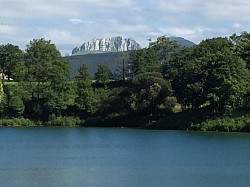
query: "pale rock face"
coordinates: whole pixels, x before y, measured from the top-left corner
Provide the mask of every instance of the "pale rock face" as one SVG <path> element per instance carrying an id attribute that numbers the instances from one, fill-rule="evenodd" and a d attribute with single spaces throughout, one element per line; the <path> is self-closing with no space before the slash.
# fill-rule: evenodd
<path id="1" fill-rule="evenodd" d="M 74 54 L 81 51 L 86 52 L 118 52 L 123 51 L 136 50 L 141 49 L 140 45 L 134 40 L 129 38 L 126 38 L 119 36 L 117 37 L 116 37 L 105 39 L 93 39 L 90 41 L 86 42 L 85 41 L 81 47 L 77 47 L 72 50 L 72 54 Z"/>

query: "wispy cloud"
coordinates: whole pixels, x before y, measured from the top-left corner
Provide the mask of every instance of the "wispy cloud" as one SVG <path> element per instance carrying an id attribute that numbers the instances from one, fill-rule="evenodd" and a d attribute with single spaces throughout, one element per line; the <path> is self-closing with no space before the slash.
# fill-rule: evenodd
<path id="1" fill-rule="evenodd" d="M 73 18 L 69 19 L 70 22 L 74 24 L 84 23 L 83 22 L 83 20 L 75 18 Z"/>
<path id="2" fill-rule="evenodd" d="M 250 5 L 250 1 L 246 0 L 212 0 L 208 1 L 194 0 L 110 0 L 25 0 L 8 0 L 1 2 L 0 17 L 2 17 L 5 25 L 0 25 L 0 44 L 7 43 L 13 43 L 25 46 L 30 39 L 43 37 L 52 40 L 60 50 L 66 50 L 67 47 L 70 52 L 76 46 L 81 45 L 83 42 L 97 37 L 102 38 L 120 35 L 126 37 L 130 37 L 138 41 L 143 47 L 149 45 L 147 40 L 150 36 L 154 39 L 162 35 L 166 35 L 181 36 L 196 42 L 196 43 L 205 38 L 231 34 L 243 30 L 250 30 L 250 14 L 249 9 Z"/>

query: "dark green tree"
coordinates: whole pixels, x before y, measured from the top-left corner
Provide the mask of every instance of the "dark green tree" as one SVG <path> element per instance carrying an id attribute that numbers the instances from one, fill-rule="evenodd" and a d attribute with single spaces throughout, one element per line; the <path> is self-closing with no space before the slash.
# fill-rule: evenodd
<path id="1" fill-rule="evenodd" d="M 162 74 L 158 72 L 147 72 L 149 73 L 145 73 L 137 75 L 133 80 L 134 95 L 136 99 L 136 105 L 137 110 L 141 110 L 146 111 L 152 113 L 158 109 L 161 104 L 165 104 L 165 102 L 169 99 L 167 98 L 172 96 L 172 90 L 170 82 L 163 78 Z"/>
<path id="2" fill-rule="evenodd" d="M 150 48 L 146 49 L 142 49 L 135 51 L 131 52 L 129 61 L 131 70 L 132 77 L 143 73 L 149 72 L 153 72 L 160 71 L 160 67 L 161 65 L 158 54 L 157 53 L 154 49 Z"/>
<path id="3" fill-rule="evenodd" d="M 8 79 L 16 79 L 16 75 L 18 74 L 20 70 L 18 67 L 22 66 L 24 61 L 24 53 L 18 46 L 11 44 L 7 44 L 5 45 L 1 45 L 0 48 L 0 56 L 1 54 L 0 62 L 1 70 L 2 68 L 3 72 Z"/>
<path id="4" fill-rule="evenodd" d="M 29 97 L 29 93 L 25 90 L 18 84 L 7 84 L 3 86 L 4 90 L 4 97 L 3 104 L 4 110 L 3 112 L 5 116 L 13 116 L 17 117 L 22 116 L 25 110 L 25 102 L 30 99 Z"/>
<path id="5" fill-rule="evenodd" d="M 108 66 L 104 64 L 101 64 L 97 66 L 97 70 L 94 75 L 95 75 L 95 79 L 98 84 L 101 84 L 106 88 L 108 82 L 113 79 L 113 75 L 111 71 L 108 67 Z"/>
<path id="6" fill-rule="evenodd" d="M 170 62 L 164 68 L 172 66 L 172 71 L 166 70 L 164 71 L 170 74 L 164 76 L 170 76 L 171 72 L 174 77 L 172 80 L 172 85 L 178 100 L 184 105 L 196 108 L 204 106 L 210 106 L 214 112 L 225 111 L 226 108 L 233 108 L 237 107 L 244 94 L 249 90 L 249 74 L 244 61 L 238 57 L 234 51 L 231 41 L 226 38 L 214 38 L 203 41 L 198 45 L 189 50 L 184 53 L 179 53 L 181 54 Z"/>
<path id="7" fill-rule="evenodd" d="M 76 94 L 75 103 L 77 107 L 79 110 L 84 112 L 87 114 L 93 114 L 97 111 L 98 107 L 98 102 L 99 104 L 98 98 L 92 87 L 92 80 L 90 75 L 86 64 L 84 64 L 79 68 L 78 73 L 79 73 L 75 80 L 76 88 Z"/>

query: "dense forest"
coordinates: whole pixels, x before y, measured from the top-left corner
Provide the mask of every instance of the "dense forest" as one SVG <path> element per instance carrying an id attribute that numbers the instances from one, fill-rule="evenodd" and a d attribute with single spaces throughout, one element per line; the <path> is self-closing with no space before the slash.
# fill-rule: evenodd
<path id="1" fill-rule="evenodd" d="M 191 47 L 182 47 L 172 40 L 164 36 L 157 38 L 155 42 L 150 42 L 149 47 L 131 52 L 128 60 L 123 62 L 118 75 L 113 75 L 107 66 L 103 64 L 98 66 L 94 76 L 90 76 L 86 63 L 78 69 L 78 74 L 74 79 L 70 78 L 70 64 L 61 55 L 54 44 L 44 39 L 33 39 L 27 46 L 26 50 L 22 51 L 19 47 L 12 44 L 0 45 L 0 61 L 2 80 L 0 84 L 0 125 L 18 126 L 22 125 L 75 126 L 87 126 L 134 127 L 160 129 L 201 130 L 228 131 L 250 131 L 250 105 L 249 101 L 250 91 L 250 33 L 243 32 L 239 35 L 235 34 L 229 37 L 206 39 L 199 44 Z"/>

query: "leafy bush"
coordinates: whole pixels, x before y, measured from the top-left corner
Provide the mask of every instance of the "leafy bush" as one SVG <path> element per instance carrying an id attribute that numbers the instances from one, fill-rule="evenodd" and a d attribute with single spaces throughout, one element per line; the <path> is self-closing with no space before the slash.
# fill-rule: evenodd
<path id="1" fill-rule="evenodd" d="M 79 117 L 67 116 L 59 116 L 51 115 L 48 120 L 47 124 L 51 126 L 58 126 L 69 127 L 73 127 L 77 126 L 81 124 L 81 121 Z"/>
<path id="2" fill-rule="evenodd" d="M 34 126 L 35 124 L 34 122 L 29 119 L 23 118 L 13 118 L 9 119 L 0 119 L 0 126 Z"/>
<path id="3" fill-rule="evenodd" d="M 222 131 L 226 132 L 245 131 L 250 131 L 250 127 L 249 129 L 250 123 L 250 116 L 248 113 L 248 115 L 237 117 L 227 117 L 229 116 L 224 117 L 220 117 L 213 119 L 207 119 L 207 120 L 200 123 L 190 125 L 192 130 L 213 131 Z"/>

